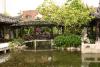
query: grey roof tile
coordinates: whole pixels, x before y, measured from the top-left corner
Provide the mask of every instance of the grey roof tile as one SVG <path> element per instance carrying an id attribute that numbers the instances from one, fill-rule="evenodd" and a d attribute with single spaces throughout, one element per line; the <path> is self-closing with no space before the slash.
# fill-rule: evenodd
<path id="1" fill-rule="evenodd" d="M 9 23 L 16 23 L 20 20 L 15 17 L 8 16 L 1 14 L 0 15 L 0 22 Z"/>

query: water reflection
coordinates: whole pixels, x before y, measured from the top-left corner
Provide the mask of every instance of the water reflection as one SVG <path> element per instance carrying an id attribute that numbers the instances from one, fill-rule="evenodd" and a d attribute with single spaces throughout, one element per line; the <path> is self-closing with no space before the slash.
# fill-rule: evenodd
<path id="1" fill-rule="evenodd" d="M 39 52 L 23 51 L 21 52 L 16 53 L 14 52 L 15 53 L 10 53 L 10 55 L 8 54 L 4 55 L 0 55 L 0 67 L 100 67 L 100 54 L 82 54 L 75 52 L 58 51 L 48 51 L 44 52 L 46 51 L 41 52 L 43 51 Z M 8 62 L 5 62 L 6 61 Z M 2 63 L 3 62 L 5 63 Z"/>
<path id="2" fill-rule="evenodd" d="M 62 51 L 48 51 L 38 52 L 24 51 L 23 53 L 23 51 L 19 53 L 11 53 L 11 57 L 10 58 L 7 62 L 3 63 L 0 64 L 0 67 L 9 67 L 7 66 L 12 67 L 81 67 L 81 58 L 80 53 L 72 53 L 68 52 L 64 51 L 66 52 Z"/>
<path id="3" fill-rule="evenodd" d="M 100 67 L 100 54 L 82 54 L 81 57 L 82 62 L 81 67 Z"/>
<path id="4" fill-rule="evenodd" d="M 0 63 L 6 62 L 8 59 L 9 61 L 10 55 L 11 54 L 2 54 L 4 55 L 0 55 Z"/>
<path id="5" fill-rule="evenodd" d="M 43 56 L 39 56 L 35 57 L 37 56 L 33 57 L 35 56 L 26 58 L 25 59 L 24 61 L 28 63 L 37 63 L 44 64 L 53 62 L 53 57 L 52 56 L 42 55 Z"/>

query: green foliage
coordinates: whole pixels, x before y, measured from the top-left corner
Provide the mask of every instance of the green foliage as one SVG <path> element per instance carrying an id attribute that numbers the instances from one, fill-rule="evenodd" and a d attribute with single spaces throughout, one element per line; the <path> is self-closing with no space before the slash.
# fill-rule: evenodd
<path id="1" fill-rule="evenodd" d="M 66 35 L 66 42 L 65 46 L 70 46 L 79 47 L 77 46 L 81 45 L 81 37 L 79 35 L 71 34 L 70 35 Z"/>
<path id="2" fill-rule="evenodd" d="M 32 27 L 28 27 L 26 28 L 22 28 L 19 30 L 17 38 L 19 38 L 19 37 L 28 39 L 32 37 L 30 36 L 34 34 L 34 28 Z"/>
<path id="3" fill-rule="evenodd" d="M 60 17 L 57 17 L 58 12 L 59 8 L 56 4 L 55 6 L 55 3 L 51 0 L 45 0 L 42 5 L 40 5 L 37 9 L 43 16 L 43 18 L 47 21 L 51 21 L 58 22 L 59 18 Z M 49 8 L 48 9 L 48 7 L 49 7 Z"/>
<path id="4" fill-rule="evenodd" d="M 27 34 L 28 35 L 32 34 L 34 29 L 32 28 L 34 27 L 31 27 L 27 28 L 23 30 L 23 34 Z"/>
<path id="5" fill-rule="evenodd" d="M 92 32 L 92 34 L 88 34 L 88 35 L 90 42 L 91 43 L 95 43 L 96 39 L 96 35 L 95 32 Z"/>
<path id="6" fill-rule="evenodd" d="M 24 41 L 23 39 L 19 38 L 17 39 L 13 39 L 10 43 L 9 47 L 14 48 L 14 47 L 23 45 Z"/>
<path id="7" fill-rule="evenodd" d="M 58 35 L 55 39 L 54 37 L 54 42 L 57 47 L 60 47 L 65 45 L 66 43 L 66 37 L 63 35 L 59 36 Z"/>
<path id="8" fill-rule="evenodd" d="M 21 37 L 26 35 L 30 35 L 33 34 L 34 28 L 32 27 L 28 27 L 23 29 L 22 27 L 18 33 L 19 36 Z"/>
<path id="9" fill-rule="evenodd" d="M 28 42 L 24 44 L 30 49 L 33 49 L 34 47 L 34 42 Z"/>
<path id="10" fill-rule="evenodd" d="M 81 46 L 81 37 L 78 35 L 72 34 L 69 34 L 65 35 L 57 36 L 54 40 L 54 42 L 57 47 L 61 47 L 65 46 L 66 47 L 71 47 L 69 46 L 73 47 L 71 46 L 78 47 L 80 44 Z"/>
<path id="11" fill-rule="evenodd" d="M 90 13 L 94 11 L 93 9 L 89 8 L 82 3 L 81 0 L 69 0 L 62 6 L 58 6 L 51 0 L 45 0 L 47 1 L 43 1 L 45 2 L 36 9 L 44 16 L 44 20 L 59 23 L 57 24 L 63 23 L 65 25 L 65 33 L 66 31 L 67 33 L 69 31 L 70 32 L 71 31 L 72 33 L 72 30 L 69 29 L 73 29 L 73 32 L 76 31 L 74 32 L 78 33 L 76 32 L 81 33 L 81 29 L 83 28 L 79 28 L 83 25 L 86 24 L 90 21 L 91 21 L 91 19 L 95 17 L 91 16 L 90 17 Z M 67 28 L 67 30 L 67 31 L 66 30 L 66 28 Z M 69 27 L 67 27 L 66 27 L 67 26 Z"/>

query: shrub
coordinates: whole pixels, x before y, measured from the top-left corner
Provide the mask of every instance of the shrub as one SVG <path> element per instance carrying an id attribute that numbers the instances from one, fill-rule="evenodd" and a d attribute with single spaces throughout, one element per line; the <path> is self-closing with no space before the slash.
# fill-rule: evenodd
<path id="1" fill-rule="evenodd" d="M 66 41 L 65 46 L 72 46 L 76 47 L 80 45 L 81 45 L 81 37 L 79 35 L 71 34 L 66 36 Z"/>
<path id="2" fill-rule="evenodd" d="M 13 49 L 14 48 L 17 46 L 21 46 L 24 45 L 24 40 L 20 38 L 16 39 L 13 39 L 10 43 L 9 47 Z"/>
<path id="3" fill-rule="evenodd" d="M 60 47 L 65 45 L 66 41 L 65 39 L 67 38 L 63 35 L 60 36 L 56 36 L 58 37 L 54 38 L 54 42 L 57 47 Z"/>
<path id="4" fill-rule="evenodd" d="M 80 45 L 81 43 L 81 37 L 78 35 L 72 34 L 69 34 L 65 35 L 57 36 L 54 40 L 55 45 L 58 47 L 62 47 L 63 46 L 68 47 L 72 47 L 72 46 L 76 47 Z"/>

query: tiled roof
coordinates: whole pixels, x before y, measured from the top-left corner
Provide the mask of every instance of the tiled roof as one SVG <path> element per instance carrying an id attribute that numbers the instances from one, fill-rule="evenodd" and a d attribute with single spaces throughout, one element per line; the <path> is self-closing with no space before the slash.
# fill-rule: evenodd
<path id="1" fill-rule="evenodd" d="M 56 26 L 57 24 L 56 23 L 52 23 L 44 21 L 29 21 L 25 22 L 20 22 L 16 24 L 11 25 L 14 26 L 32 26 L 30 25 L 35 26 L 43 26 L 41 25 L 46 26 Z"/>
<path id="2" fill-rule="evenodd" d="M 1 22 L 8 23 L 17 23 L 19 19 L 14 17 L 8 16 L 6 16 L 2 14 L 0 14 L 0 24 Z"/>
<path id="3" fill-rule="evenodd" d="M 62 24 L 57 24 L 56 22 L 52 23 L 49 21 L 29 21 L 25 22 L 20 22 L 16 24 L 11 25 L 15 27 L 16 26 L 51 26 L 49 27 L 53 26 L 51 27 L 56 26 L 65 26 Z"/>
<path id="4" fill-rule="evenodd" d="M 95 13 L 90 14 L 96 17 L 96 18 L 100 18 L 100 2 L 99 5 Z"/>

